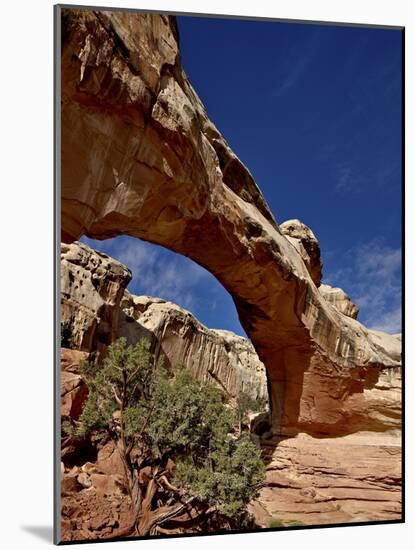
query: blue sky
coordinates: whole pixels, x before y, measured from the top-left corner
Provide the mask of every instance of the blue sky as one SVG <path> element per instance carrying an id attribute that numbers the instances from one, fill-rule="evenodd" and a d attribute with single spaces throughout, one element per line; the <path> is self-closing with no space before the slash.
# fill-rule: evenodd
<path id="1" fill-rule="evenodd" d="M 183 66 L 212 119 L 235 152 L 250 170 L 278 221 L 297 218 L 309 225 L 320 241 L 323 261 L 323 282 L 343 288 L 360 307 L 359 320 L 370 327 L 393 333 L 401 331 L 401 33 L 397 30 L 202 18 L 183 16 L 178 18 Z M 101 242 L 84 240 L 124 262 L 133 270 L 134 278 L 129 288 L 134 293 L 155 295 L 169 299 L 190 310 L 207 326 L 227 329 L 243 335 L 232 300 L 214 277 L 188 259 L 161 248 L 126 237 Z"/>

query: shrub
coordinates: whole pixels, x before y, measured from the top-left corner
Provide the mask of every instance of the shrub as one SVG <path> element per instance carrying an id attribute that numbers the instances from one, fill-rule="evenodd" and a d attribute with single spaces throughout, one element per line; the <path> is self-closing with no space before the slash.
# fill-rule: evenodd
<path id="1" fill-rule="evenodd" d="M 232 521 L 232 525 L 244 525 L 247 521 L 246 504 L 256 496 L 265 474 L 265 469 L 260 457 L 260 452 L 245 433 L 236 438 L 231 432 L 235 419 L 220 390 L 210 385 L 194 380 L 189 372 L 182 368 L 165 369 L 160 362 L 156 362 L 149 350 L 149 343 L 144 339 L 134 346 L 128 346 L 122 337 L 108 348 L 108 353 L 102 364 L 83 362 L 80 370 L 88 385 L 89 395 L 76 428 L 65 428 L 81 438 L 88 434 L 102 437 L 103 432 L 114 441 L 124 464 L 126 488 L 132 502 L 134 521 L 123 534 L 134 533 L 141 535 L 169 532 L 184 513 L 195 523 L 202 522 L 206 526 L 212 518 L 224 517 Z M 147 475 L 139 475 L 145 467 Z"/>

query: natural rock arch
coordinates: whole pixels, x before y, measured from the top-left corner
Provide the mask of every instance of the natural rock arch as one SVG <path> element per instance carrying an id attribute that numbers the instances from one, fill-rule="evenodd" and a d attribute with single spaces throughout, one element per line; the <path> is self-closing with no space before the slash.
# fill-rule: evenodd
<path id="1" fill-rule="evenodd" d="M 158 244 L 190 257 L 215 275 L 233 297 L 241 323 L 267 368 L 273 428 L 276 433 L 292 434 L 300 430 L 316 433 L 341 433 L 357 429 L 365 419 L 365 390 L 374 386 L 381 369 L 400 366 L 399 342 L 392 337 L 369 331 L 356 320 L 341 313 L 318 289 L 320 260 L 315 243 L 307 250 L 308 229 L 297 222 L 281 231 L 248 170 L 234 154 L 210 120 L 181 66 L 176 23 L 173 17 L 154 14 L 63 9 L 61 67 L 61 215 L 62 241 L 71 242 L 83 235 L 100 239 L 126 234 Z"/>

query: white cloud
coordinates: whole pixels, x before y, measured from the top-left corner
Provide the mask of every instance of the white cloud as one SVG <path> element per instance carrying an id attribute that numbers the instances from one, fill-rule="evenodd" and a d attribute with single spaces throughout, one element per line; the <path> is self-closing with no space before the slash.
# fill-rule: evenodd
<path id="1" fill-rule="evenodd" d="M 401 332 L 401 308 L 400 306 L 395 309 L 385 314 L 382 319 L 379 323 L 374 322 L 371 327 L 372 329 L 392 334 L 396 334 Z"/>
<path id="2" fill-rule="evenodd" d="M 341 267 L 329 274 L 325 279 L 330 285 L 342 287 L 360 308 L 359 318 L 367 327 L 391 333 L 401 332 L 401 249 L 388 247 L 382 239 L 375 239 L 367 243 L 360 244 L 352 249 L 345 255 Z"/>
<path id="3" fill-rule="evenodd" d="M 129 285 L 129 290 L 135 294 L 156 296 L 173 302 L 187 309 L 193 309 L 197 304 L 197 285 L 206 277 L 211 276 L 205 269 L 187 258 L 157 246 L 129 237 L 123 237 L 99 242 L 84 238 L 82 240 L 91 246 L 106 253 L 127 266 L 132 272 L 133 278 Z"/>
<path id="4" fill-rule="evenodd" d="M 366 166 L 363 172 L 355 153 L 351 153 L 347 159 L 337 164 L 334 170 L 333 176 L 334 184 L 334 191 L 341 195 L 359 194 L 370 187 L 371 189 L 378 188 L 384 188 L 399 183 L 401 179 L 400 167 L 400 163 L 396 161 L 389 162 L 387 166 L 382 163 L 381 165 L 375 164 Z M 350 143 L 354 143 L 355 150 L 360 150 L 359 141 L 358 136 Z"/>

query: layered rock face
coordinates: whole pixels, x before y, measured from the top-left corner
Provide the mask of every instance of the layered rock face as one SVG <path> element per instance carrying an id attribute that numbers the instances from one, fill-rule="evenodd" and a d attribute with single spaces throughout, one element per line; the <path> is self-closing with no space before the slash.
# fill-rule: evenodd
<path id="1" fill-rule="evenodd" d="M 63 419 L 68 418 L 78 419 L 82 411 L 83 405 L 87 396 L 87 388 L 79 373 L 79 369 L 80 361 L 87 358 L 88 354 L 86 353 L 64 348 L 61 348 L 61 416 Z"/>
<path id="2" fill-rule="evenodd" d="M 62 346 L 88 352 L 99 351 L 114 340 L 118 323 L 119 305 L 125 289 L 131 278 L 131 272 L 123 265 L 102 253 L 98 253 L 82 243 L 74 243 L 61 246 L 61 334 Z"/>
<path id="3" fill-rule="evenodd" d="M 162 356 L 169 365 L 180 364 L 189 369 L 197 379 L 217 384 L 229 398 L 235 398 L 243 391 L 254 399 L 267 397 L 265 367 L 259 359 L 253 347 L 247 340 L 228 331 L 209 329 L 196 320 L 191 313 L 170 302 L 147 296 L 135 296 L 126 292 L 121 306 L 124 315 L 120 318 L 119 335 L 126 337 L 128 342 L 133 343 L 144 337 L 150 339 L 156 357 Z"/>
<path id="4" fill-rule="evenodd" d="M 131 345 L 143 338 L 150 340 L 156 358 L 162 357 L 167 366 L 181 364 L 190 370 L 197 379 L 208 381 L 217 385 L 232 399 L 244 392 L 255 398 L 267 398 L 265 370 L 252 345 L 245 339 L 227 331 L 207 329 L 189 312 L 170 302 L 146 296 L 135 296 L 126 291 L 126 287 L 132 276 L 128 268 L 103 253 L 94 250 L 82 243 L 75 242 L 68 246 L 63 244 L 61 250 L 61 320 L 63 347 L 62 352 L 62 416 L 78 417 L 69 414 L 74 400 L 79 404 L 80 396 L 85 395 L 79 373 L 79 361 L 88 354 L 105 353 L 106 347 L 118 337 L 124 336 Z"/>
<path id="5" fill-rule="evenodd" d="M 401 450 L 401 368 L 381 370 L 371 384 L 357 392 L 346 402 L 351 409 L 349 434 L 339 434 L 335 437 L 313 437 L 303 433 L 287 438 L 277 437 L 261 438 L 260 442 L 267 467 L 265 484 L 258 499 L 249 506 L 258 524 L 264 527 L 272 526 L 276 520 L 278 525 L 288 526 L 293 524 L 316 525 L 369 521 L 400 520 L 402 507 L 401 480 L 402 455 Z M 389 352 L 400 352 L 400 337 L 389 337 L 379 333 L 371 336 L 378 339 L 379 346 L 390 346 Z"/>
<path id="6" fill-rule="evenodd" d="M 233 297 L 242 324 L 266 368 L 269 381 L 273 431 L 278 434 L 295 434 L 298 430 L 322 434 L 344 433 L 350 430 L 356 396 L 365 398 L 365 390 L 374 385 L 382 369 L 399 367 L 400 357 L 378 346 L 371 332 L 333 306 L 318 290 L 321 268 L 313 236 L 297 223 L 279 227 L 248 170 L 233 153 L 226 142 L 208 118 L 181 65 L 176 24 L 173 17 L 151 14 L 63 9 L 61 70 L 62 110 L 62 235 L 65 242 L 73 242 L 83 234 L 100 239 L 126 234 L 159 244 L 190 257 L 213 273 Z"/>
<path id="7" fill-rule="evenodd" d="M 261 491 L 259 498 L 249 506 L 259 525 L 266 527 L 271 525 L 272 520 L 278 520 L 283 525 L 297 524 L 312 525 L 369 521 L 397 520 L 401 518 L 402 497 L 401 492 L 401 447 L 399 435 L 363 432 L 342 437 L 335 440 L 313 438 L 304 434 L 296 437 L 276 440 L 272 443 L 262 442 L 265 457 L 268 463 L 265 486 Z"/>

